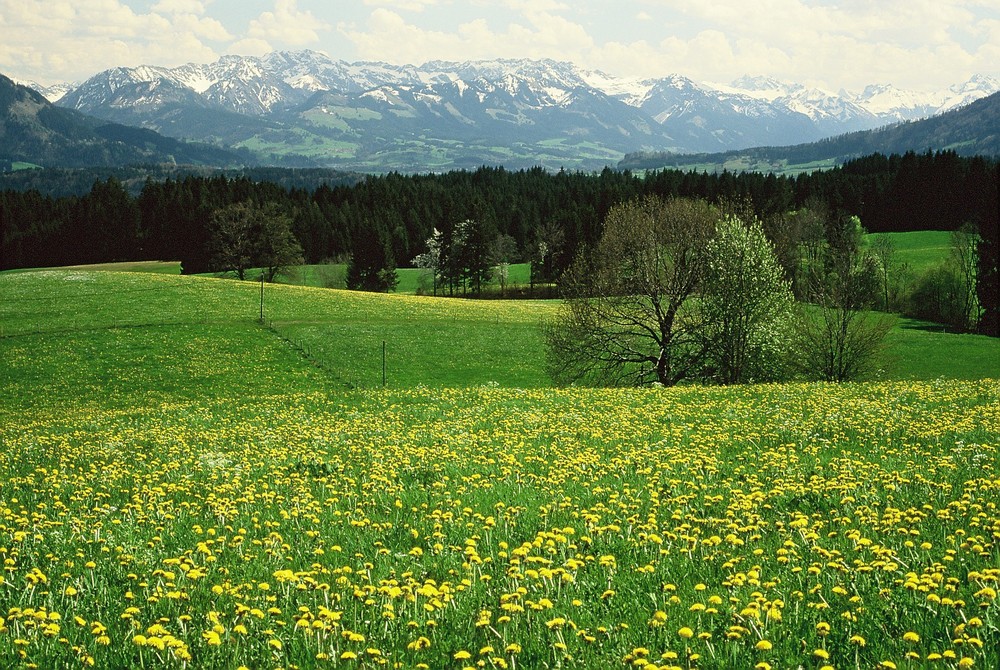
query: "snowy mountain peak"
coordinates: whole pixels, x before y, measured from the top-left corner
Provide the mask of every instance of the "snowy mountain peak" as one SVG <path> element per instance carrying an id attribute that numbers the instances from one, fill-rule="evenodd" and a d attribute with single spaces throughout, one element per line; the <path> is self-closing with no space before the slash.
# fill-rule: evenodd
<path id="1" fill-rule="evenodd" d="M 802 114 L 815 121 L 836 119 L 847 123 L 850 130 L 892 121 L 920 118 L 960 106 L 1000 90 L 1000 80 L 980 74 L 943 92 L 925 94 L 903 91 L 887 84 L 870 85 L 861 94 L 832 93 L 764 76 L 745 75 L 728 84 L 702 84 L 676 73 L 657 79 L 623 79 L 556 60 L 502 59 L 458 62 L 432 61 L 419 66 L 368 62 L 350 63 L 334 60 L 317 51 L 275 51 L 263 57 L 224 56 L 213 64 L 190 64 L 175 68 L 148 66 L 110 69 L 87 81 L 65 100 L 79 109 L 95 106 L 122 87 L 141 82 L 165 80 L 188 89 L 234 111 L 259 115 L 302 103 L 312 93 L 327 91 L 354 94 L 398 86 L 425 87 L 435 96 L 433 89 L 444 85 L 462 92 L 474 87 L 481 98 L 497 90 L 510 96 L 526 98 L 531 106 L 565 106 L 572 90 L 585 89 L 608 96 L 636 108 L 648 108 L 651 99 L 672 100 L 653 115 L 661 118 L 683 98 L 700 99 L 708 95 L 756 117 L 788 113 Z M 46 91 L 50 99 L 60 99 L 65 91 Z"/>
<path id="2" fill-rule="evenodd" d="M 975 91 L 985 93 L 989 95 L 1000 90 L 1000 79 L 991 76 L 980 74 L 976 74 L 963 84 L 951 87 L 951 90 L 958 92 L 970 92 Z"/>
<path id="3" fill-rule="evenodd" d="M 14 78 L 11 80 L 16 84 L 32 89 L 39 93 L 51 103 L 55 103 L 80 84 L 78 83 L 63 83 L 50 86 L 43 86 L 33 81 L 21 80 Z"/>
<path id="4" fill-rule="evenodd" d="M 781 81 L 771 77 L 746 75 L 731 82 L 730 86 L 734 89 L 750 93 L 755 92 L 768 94 L 775 93 L 779 95 L 786 95 L 802 86 Z"/>
<path id="5" fill-rule="evenodd" d="M 933 113 L 945 98 L 942 94 L 936 94 L 930 95 L 901 90 L 889 84 L 874 84 L 866 87 L 860 95 L 855 96 L 852 102 L 857 105 L 880 117 L 890 120 L 908 120 L 927 116 Z"/>
<path id="6" fill-rule="evenodd" d="M 529 136 L 544 144 L 543 155 L 565 142 L 566 151 L 579 142 L 593 143 L 612 153 L 641 149 L 701 152 L 809 142 L 839 134 L 932 115 L 1000 90 L 1000 81 L 981 75 L 937 94 L 917 94 L 886 85 L 867 86 L 862 93 L 832 92 L 764 76 L 745 76 L 727 84 L 698 82 L 677 73 L 654 79 L 622 78 L 557 60 L 499 59 L 458 62 L 432 61 L 419 65 L 337 61 L 315 51 L 279 51 L 260 57 L 225 56 L 213 63 L 163 67 L 114 68 L 96 75 L 64 96 L 58 104 L 99 116 L 205 141 L 238 136 L 235 141 L 267 145 L 279 136 L 309 143 L 301 150 L 311 158 L 323 146 L 362 146 L 373 137 L 382 142 L 398 136 L 437 138 L 447 145 L 509 136 L 513 144 L 525 145 Z M 263 127 L 295 130 L 265 133 L 269 140 L 262 143 Z"/>

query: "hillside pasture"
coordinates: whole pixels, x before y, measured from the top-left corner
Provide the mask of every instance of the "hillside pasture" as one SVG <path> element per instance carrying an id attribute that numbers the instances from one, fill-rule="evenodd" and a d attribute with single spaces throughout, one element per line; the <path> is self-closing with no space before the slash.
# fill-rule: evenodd
<path id="1" fill-rule="evenodd" d="M 92 404 L 125 402 L 136 394 L 169 399 L 208 393 L 212 397 L 234 393 L 269 394 L 320 388 L 376 387 L 382 385 L 382 341 L 386 343 L 386 382 L 392 387 L 492 385 L 536 387 L 548 384 L 542 368 L 542 342 L 538 322 L 554 304 L 536 301 L 478 301 L 412 296 L 394 296 L 277 285 L 264 286 L 265 324 L 260 325 L 260 285 L 252 282 L 151 274 L 54 270 L 0 275 L 0 339 L 6 353 L 0 363 L 12 406 L 58 404 L 70 393 L 89 398 Z M 244 369 L 258 369 L 257 377 L 268 381 L 261 386 L 247 388 Z"/>
<path id="2" fill-rule="evenodd" d="M 949 258 L 951 251 L 951 233 L 947 231 L 916 231 L 901 233 L 886 233 L 896 249 L 896 262 L 907 264 L 911 272 L 916 276 L 943 263 Z"/>

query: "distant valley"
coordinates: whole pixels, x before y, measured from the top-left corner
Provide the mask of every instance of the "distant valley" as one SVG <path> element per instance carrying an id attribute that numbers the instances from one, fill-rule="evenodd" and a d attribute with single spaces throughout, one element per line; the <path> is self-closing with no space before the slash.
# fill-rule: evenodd
<path id="1" fill-rule="evenodd" d="M 231 151 L 229 160 L 288 167 L 330 167 L 350 170 L 420 172 L 494 165 L 592 170 L 617 165 L 625 155 L 708 154 L 765 146 L 801 145 L 835 136 L 943 114 L 1000 91 L 1000 81 L 980 76 L 933 94 L 919 94 L 876 84 L 858 92 L 830 92 L 759 77 L 745 77 L 726 85 L 699 83 L 679 75 L 650 80 L 625 80 L 557 61 L 513 60 L 428 63 L 418 67 L 336 61 L 314 51 L 276 52 L 262 58 L 227 56 L 214 63 L 168 68 L 149 66 L 105 70 L 79 85 L 32 86 L 59 107 L 120 125 L 139 127 L 170 138 L 212 145 Z"/>

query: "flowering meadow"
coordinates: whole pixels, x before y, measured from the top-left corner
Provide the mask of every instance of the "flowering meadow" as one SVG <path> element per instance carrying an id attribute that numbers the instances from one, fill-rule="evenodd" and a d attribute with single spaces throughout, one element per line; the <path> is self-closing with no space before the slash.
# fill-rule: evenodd
<path id="1" fill-rule="evenodd" d="M 0 667 L 75 668 L 644 668 L 994 668 L 1000 665 L 1000 389 L 997 380 L 625 390 L 506 388 L 497 384 L 348 390 L 324 383 L 325 372 L 272 334 L 266 345 L 244 340 L 219 323 L 176 330 L 173 339 L 156 328 L 112 328 L 90 340 L 95 357 L 115 341 L 120 356 L 102 358 L 101 372 L 118 392 L 106 407 L 94 402 L 95 368 L 57 345 L 60 334 L 36 314 L 33 325 L 6 318 L 23 333 L 0 340 L 4 368 L 19 396 L 0 408 Z M 197 372 L 186 390 L 180 376 L 150 374 L 158 364 Z M 45 344 L 33 373 L 27 342 Z M 213 345 L 190 347 L 208 332 Z M 37 387 L 49 397 L 28 398 Z"/>

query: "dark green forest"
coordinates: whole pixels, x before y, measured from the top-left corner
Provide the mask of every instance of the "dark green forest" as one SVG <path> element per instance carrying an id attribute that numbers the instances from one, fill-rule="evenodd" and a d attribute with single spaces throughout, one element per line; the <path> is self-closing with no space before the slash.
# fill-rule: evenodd
<path id="1" fill-rule="evenodd" d="M 435 228 L 442 231 L 468 218 L 481 222 L 492 232 L 512 236 L 523 259 L 544 227 L 556 227 L 563 233 L 562 263 L 568 263 L 581 245 L 597 241 L 605 214 L 614 204 L 646 195 L 695 197 L 713 201 L 747 201 L 761 219 L 777 218 L 805 207 L 822 207 L 833 216 L 858 216 L 869 232 L 957 229 L 966 222 L 978 226 L 997 217 L 997 163 L 983 158 L 963 158 L 952 152 L 884 156 L 877 153 L 830 170 L 792 176 L 724 172 L 716 174 L 663 170 L 642 176 L 606 169 L 598 174 L 562 172 L 552 174 L 540 168 L 518 171 L 484 167 L 477 170 L 406 176 L 394 173 L 331 186 L 326 182 L 314 188 L 279 185 L 280 174 L 264 180 L 250 176 L 189 176 L 146 182 L 136 197 L 115 175 L 96 181 L 85 195 L 52 197 L 33 189 L 0 191 L 0 222 L 3 226 L 0 269 L 128 260 L 181 259 L 189 273 L 203 269 L 206 224 L 213 211 L 236 202 L 276 203 L 290 215 L 308 263 L 349 255 L 355 235 L 372 235 L 389 242 L 397 266 L 404 266 L 426 249 L 425 243 Z"/>

